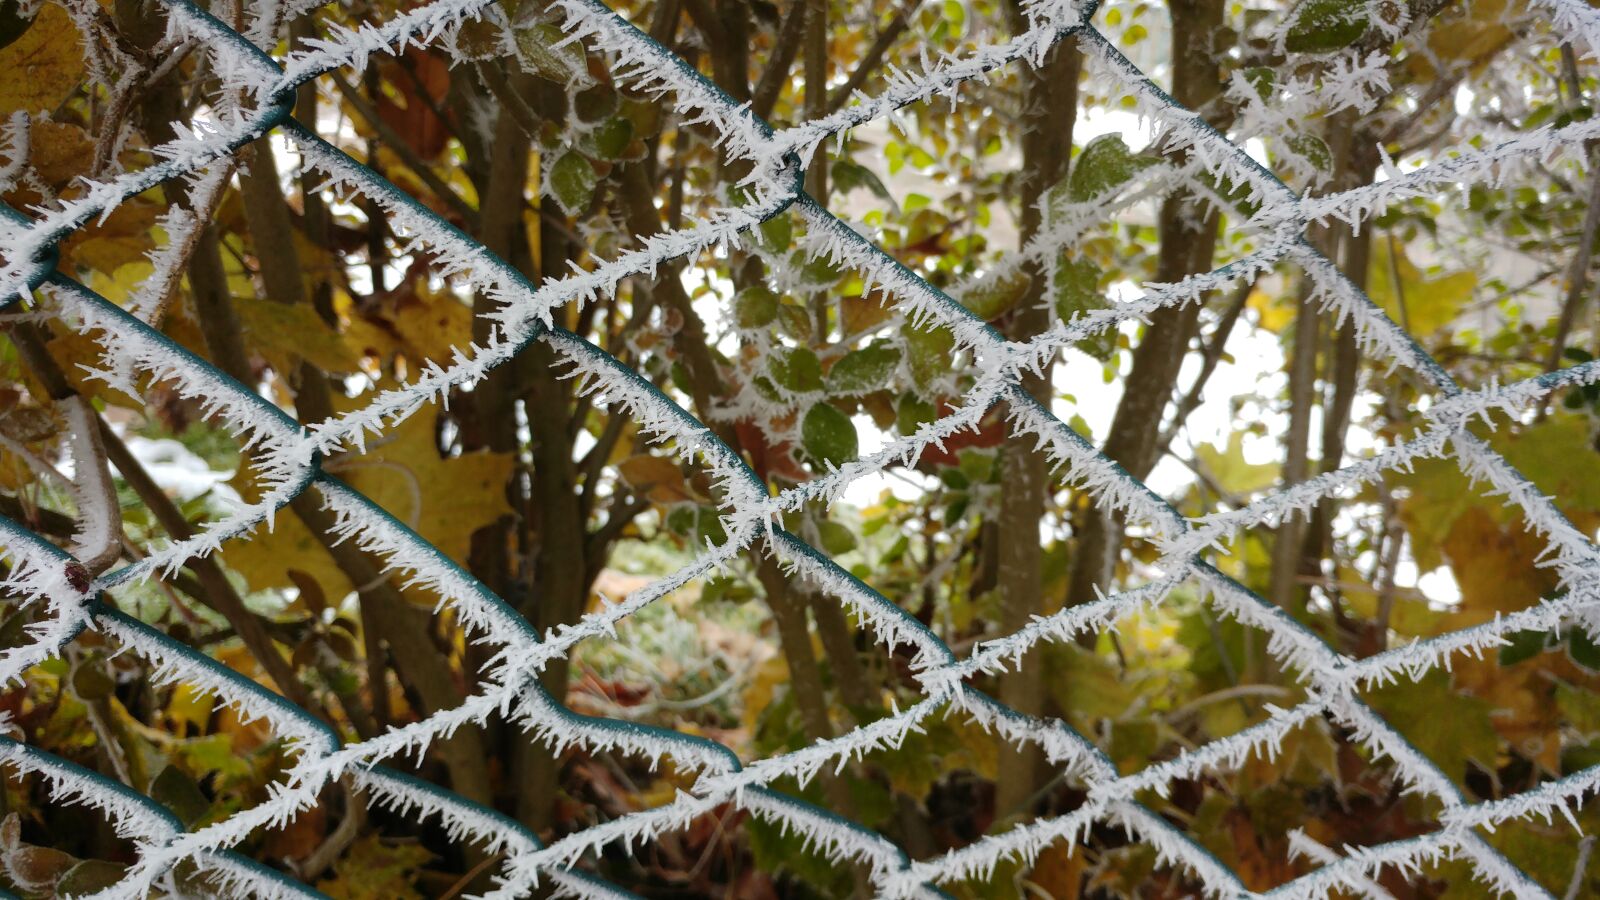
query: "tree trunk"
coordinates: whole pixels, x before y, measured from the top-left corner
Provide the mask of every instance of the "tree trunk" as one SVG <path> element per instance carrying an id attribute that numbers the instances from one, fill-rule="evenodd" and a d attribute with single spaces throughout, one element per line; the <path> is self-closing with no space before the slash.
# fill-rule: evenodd
<path id="1" fill-rule="evenodd" d="M 1043 553 L 1038 531 L 1051 490 L 1047 458 L 1028 437 L 1009 438 L 1000 450 L 1001 494 L 997 528 L 997 585 L 1002 602 L 1001 627 L 1008 633 L 1019 630 L 1041 611 Z M 1062 42 L 1053 47 L 1042 66 L 1024 70 L 1024 113 L 1022 118 L 1021 221 L 1020 240 L 1024 246 L 1040 228 L 1039 198 L 1067 173 L 1082 59 L 1075 43 Z M 1006 743 L 1001 755 L 995 802 L 995 822 L 1025 811 L 1029 799 L 1043 782 L 1044 759 L 1038 747 L 1030 744 L 1017 749 Z M 1039 715 L 1044 711 L 1045 685 L 1036 660 L 1026 661 L 1000 679 L 1000 700 L 1024 715 Z M 1044 272 L 1032 271 L 1030 287 L 1006 327 L 1008 338 L 1021 341 L 1041 333 L 1049 324 L 1049 299 Z M 1047 365 L 1041 373 L 1025 375 L 1021 387 L 1048 407 L 1051 397 L 1051 366 Z M 1020 18 L 1020 10 L 1013 6 L 1013 18 Z"/>
<path id="2" fill-rule="evenodd" d="M 1133 365 L 1102 451 L 1138 480 L 1146 477 L 1157 462 L 1161 417 L 1174 391 L 1184 356 L 1198 329 L 1199 303 L 1161 309 L 1150 316 L 1150 323 L 1133 354 Z M 1222 25 L 1222 0 L 1171 0 L 1172 25 L 1173 97 L 1189 110 L 1198 109 L 1220 96 L 1222 85 L 1212 39 Z M 1160 253 L 1156 280 L 1169 283 L 1212 269 L 1219 222 L 1217 211 L 1201 207 L 1206 201 L 1181 188 L 1164 200 L 1159 216 Z M 1097 508 L 1085 517 L 1075 550 L 1065 602 L 1072 606 L 1093 600 L 1111 581 L 1122 528 L 1121 517 Z"/>

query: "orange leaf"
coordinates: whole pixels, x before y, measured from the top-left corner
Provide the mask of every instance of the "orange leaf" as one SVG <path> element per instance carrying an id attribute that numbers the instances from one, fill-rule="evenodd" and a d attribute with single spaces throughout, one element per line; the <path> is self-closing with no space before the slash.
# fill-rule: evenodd
<path id="1" fill-rule="evenodd" d="M 1076 900 L 1081 894 L 1081 888 L 1086 867 L 1086 859 L 1079 846 L 1069 847 L 1060 841 L 1049 847 L 1040 854 L 1029 879 L 1036 886 L 1044 890 L 1052 900 Z"/>
<path id="2" fill-rule="evenodd" d="M 669 459 L 648 454 L 639 454 L 618 463 L 618 470 L 625 481 L 637 490 L 646 494 L 651 501 L 659 503 L 673 503 L 694 499 L 687 487 L 679 466 Z"/>
<path id="3" fill-rule="evenodd" d="M 25 31 L 13 42 L 0 50 L 0 71 L 7 73 L 0 80 L 0 118 L 9 117 L 11 112 L 50 113 L 75 91 L 83 76 L 83 52 L 79 39 L 79 33 L 65 10 L 55 4 L 43 6 Z"/>

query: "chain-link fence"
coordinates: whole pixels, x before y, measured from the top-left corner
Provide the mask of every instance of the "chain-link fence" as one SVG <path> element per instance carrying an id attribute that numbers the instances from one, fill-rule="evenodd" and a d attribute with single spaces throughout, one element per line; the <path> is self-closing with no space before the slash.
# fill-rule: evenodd
<path id="1" fill-rule="evenodd" d="M 567 33 L 608 56 L 630 86 L 668 96 L 683 118 L 714 128 L 728 157 L 750 164 L 743 204 L 650 238 L 590 269 L 537 284 L 290 115 L 295 88 L 326 72 L 453 36 L 463 23 L 497 12 L 487 0 L 436 0 L 377 28 L 343 31 L 276 60 L 261 49 L 301 4 L 265 5 L 243 35 L 185 0 L 166 0 L 171 29 L 197 41 L 237 102 L 210 129 L 161 148 L 158 164 L 114 177 L 50 211 L 3 211 L 0 292 L 11 306 L 42 292 L 62 317 L 97 336 L 103 350 L 98 378 L 129 389 L 151 375 L 200 401 L 250 449 L 263 495 L 192 537 L 149 549 L 140 561 L 86 583 L 76 562 L 44 537 L 2 520 L 8 592 L 49 609 L 24 646 L 4 651 L 2 681 L 14 681 L 87 628 L 146 657 L 166 680 L 196 685 L 294 742 L 294 765 L 269 800 L 191 832 L 158 803 L 106 778 L 14 741 L 0 747 L 8 766 L 44 777 L 59 795 L 101 809 L 138 848 L 139 860 L 105 896 L 144 896 L 186 862 L 212 875 L 218 888 L 250 896 L 315 896 L 314 890 L 230 851 L 255 829 L 293 820 L 330 785 L 347 778 L 380 804 L 441 820 L 452 833 L 503 855 L 493 896 L 524 896 L 541 883 L 584 897 L 627 893 L 571 868 L 590 850 L 659 835 L 727 802 L 803 834 L 833 857 L 862 865 L 880 896 L 922 896 L 1108 822 L 1122 827 L 1217 896 L 1250 894 L 1237 875 L 1136 796 L 1268 752 L 1305 721 L 1327 716 L 1392 763 L 1408 786 L 1442 804 L 1437 831 L 1344 854 L 1304 841 L 1303 850 L 1323 865 L 1273 893 L 1295 896 L 1377 892 L 1375 872 L 1448 856 L 1467 859 L 1486 885 L 1524 897 L 1547 893 L 1487 843 L 1479 829 L 1517 818 L 1564 812 L 1600 782 L 1596 767 L 1493 802 L 1468 803 L 1452 780 L 1356 696 L 1361 688 L 1423 674 L 1456 654 L 1498 647 L 1512 632 L 1600 626 L 1600 551 L 1518 472 L 1466 428 L 1476 416 L 1538 404 L 1555 389 L 1600 379 L 1600 365 L 1582 364 L 1522 383 L 1466 392 L 1305 237 L 1313 222 L 1361 221 L 1375 210 L 1600 137 L 1600 118 L 1547 129 L 1356 188 L 1305 200 L 1194 113 L 1181 108 L 1094 28 L 1095 5 L 1043 0 L 1026 6 L 1027 28 L 1010 41 L 888 77 L 888 88 L 823 118 L 777 131 L 597 0 L 558 0 Z M 1163 177 L 1233 185 L 1227 198 L 1261 234 L 1255 251 L 1223 267 L 1071 319 L 1028 341 L 1010 342 L 801 191 L 803 164 L 828 139 L 1008 65 L 1035 64 L 1059 41 L 1074 41 L 1090 65 L 1111 76 L 1191 161 Z M 54 269 L 55 248 L 78 229 L 149 187 L 186 178 L 201 190 L 238 149 L 273 132 L 283 136 L 331 188 L 367 198 L 445 274 L 499 301 L 493 337 L 352 410 L 309 428 L 146 324 L 137 301 L 124 309 Z M 319 467 L 324 456 L 362 443 L 511 358 L 541 340 L 620 413 L 709 471 L 724 502 L 726 539 L 681 570 L 546 635 L 402 523 Z M 777 494 L 708 428 L 622 362 L 555 324 L 558 311 L 679 257 L 712 248 L 779 214 L 804 218 L 820 254 L 863 273 L 905 315 L 948 327 L 979 373 L 956 411 L 873 453 Z M 1018 385 L 1064 347 L 1286 263 L 1299 267 L 1323 312 L 1355 326 L 1362 345 L 1430 385 L 1429 427 L 1373 456 L 1226 512 L 1188 518 L 1120 468 Z M 1033 439 L 1094 501 L 1123 515 L 1159 548 L 1158 578 L 1135 590 L 1070 607 L 959 655 L 911 615 L 782 527 L 782 515 L 951 437 L 1003 403 L 1014 434 Z M 462 705 L 359 743 L 346 744 L 319 719 L 98 599 L 107 590 L 171 570 L 265 524 L 308 490 L 336 517 L 336 530 L 431 592 L 470 630 L 498 648 L 477 691 Z M 569 712 L 540 687 L 539 672 L 585 639 L 605 639 L 624 618 L 754 547 L 776 555 L 800 577 L 842 601 L 877 643 L 911 645 L 921 702 L 828 741 L 747 765 L 714 740 Z M 1289 518 L 1419 460 L 1441 455 L 1515 504 L 1546 541 L 1564 593 L 1523 612 L 1360 659 L 1348 657 L 1207 561 L 1215 544 L 1248 528 Z M 971 686 L 971 675 L 998 672 L 1039 642 L 1063 641 L 1161 600 L 1180 584 L 1198 585 L 1215 611 L 1265 635 L 1272 655 L 1304 682 L 1306 699 L 1238 733 L 1126 775 L 1070 725 L 1022 716 Z M 1031 742 L 1085 787 L 1081 807 L 983 837 L 942 857 L 913 859 L 880 834 L 769 789 L 782 776 L 802 779 L 902 739 L 931 714 L 957 708 L 1008 743 Z M 378 764 L 498 715 L 556 748 L 621 749 L 700 773 L 694 788 L 659 806 L 580 831 L 546 846 L 512 819 Z M 1591 42 L 1600 37 L 1600 14 L 1575 0 L 1549 0 L 1558 30 Z"/>

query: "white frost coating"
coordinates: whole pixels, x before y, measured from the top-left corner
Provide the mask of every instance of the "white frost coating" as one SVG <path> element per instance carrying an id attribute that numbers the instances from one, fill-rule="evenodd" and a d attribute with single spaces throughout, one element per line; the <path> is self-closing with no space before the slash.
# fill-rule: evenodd
<path id="1" fill-rule="evenodd" d="M 154 844 L 170 840 L 179 833 L 178 823 L 171 813 L 153 801 L 127 789 L 109 790 L 96 774 L 6 738 L 0 738 L 0 766 L 39 776 L 47 783 L 52 802 L 87 806 L 106 816 L 117 835 L 134 843 L 136 849 L 143 852 Z M 321 895 L 275 876 L 253 863 L 231 854 L 201 853 L 194 857 L 199 873 L 225 897 L 303 900 Z"/>
<path id="2" fill-rule="evenodd" d="M 1317 862 L 1326 867 L 1338 863 L 1341 859 L 1333 850 L 1310 837 L 1301 829 L 1297 828 L 1289 831 L 1289 850 L 1291 858 L 1306 858 Z M 1352 874 L 1346 887 L 1371 900 L 1394 900 L 1393 896 L 1379 884 L 1359 873 Z"/>
<path id="3" fill-rule="evenodd" d="M 1393 203 L 1465 182 L 1510 180 L 1531 164 L 1577 151 L 1600 130 L 1593 121 L 1498 139 L 1359 189 L 1303 198 L 1240 150 L 1246 137 L 1277 140 L 1317 109 L 1367 108 L 1387 74 L 1377 60 L 1334 55 L 1318 81 L 1290 81 L 1276 103 L 1246 101 L 1230 137 L 1175 104 L 1085 22 L 1077 4 L 1044 0 L 1025 4 L 1026 28 L 1009 41 L 886 73 L 887 88 L 825 118 L 776 132 L 595 0 L 555 0 L 568 35 L 609 56 L 619 80 L 669 100 L 684 122 L 708 125 L 726 154 L 751 162 L 744 203 L 637 242 L 630 251 L 537 285 L 282 113 L 292 88 L 320 72 L 454 36 L 489 0 L 437 0 L 380 25 L 340 31 L 276 61 L 265 55 L 284 23 L 316 0 L 267 0 L 243 37 L 181 0 L 169 0 L 173 38 L 203 41 L 225 86 L 239 95 L 192 135 L 157 149 L 160 165 L 90 185 L 81 197 L 26 219 L 0 216 L 0 292 L 24 294 L 41 252 L 134 193 L 172 178 L 191 177 L 197 207 L 223 187 L 235 149 L 280 125 L 328 187 L 372 198 L 406 249 L 429 257 L 436 272 L 496 301 L 491 338 L 350 413 L 306 429 L 141 324 L 169 294 L 195 218 L 168 214 L 169 245 L 151 256 L 157 272 L 135 297 L 132 319 L 63 278 L 44 291 L 58 312 L 97 336 L 103 351 L 93 376 L 131 394 L 152 375 L 203 406 L 250 448 L 265 495 L 195 535 L 80 590 L 67 558 L 37 538 L 0 521 L 0 544 L 11 569 L 0 589 L 48 609 L 24 646 L 0 654 L 0 684 L 15 679 L 84 627 L 97 628 L 153 663 L 157 677 L 194 684 L 292 740 L 297 760 L 266 802 L 193 833 L 181 833 L 142 805 L 31 750 L 0 747 L 0 760 L 39 772 L 56 790 L 94 802 L 140 843 L 140 859 L 107 897 L 141 897 L 181 860 L 199 861 L 223 888 L 251 897 L 301 894 L 222 852 L 259 827 L 286 823 L 346 776 L 387 807 L 439 818 L 451 834 L 506 854 L 493 897 L 523 896 L 538 883 L 574 896 L 626 896 L 569 868 L 610 842 L 640 843 L 728 802 L 794 831 L 836 859 L 863 863 L 881 896 L 930 896 L 932 885 L 987 874 L 1004 858 L 1031 859 L 1056 839 L 1080 840 L 1096 822 L 1122 827 L 1218 897 L 1248 894 L 1234 874 L 1134 797 L 1277 751 L 1287 733 L 1329 717 L 1393 764 L 1408 787 L 1442 801 L 1441 829 L 1425 837 L 1339 854 L 1299 837 L 1293 846 L 1323 866 L 1272 894 L 1317 897 L 1338 889 L 1384 897 L 1371 879 L 1384 866 L 1412 872 L 1425 859 L 1464 858 L 1488 887 L 1522 897 L 1543 893 L 1475 831 L 1526 817 L 1564 815 L 1600 786 L 1600 771 L 1586 771 L 1501 800 L 1469 806 L 1446 776 L 1356 698 L 1361 689 L 1423 675 L 1459 653 L 1484 654 L 1516 631 L 1600 626 L 1600 551 L 1466 426 L 1542 402 L 1554 389 L 1600 381 L 1600 365 L 1577 366 L 1539 379 L 1465 393 L 1399 327 L 1303 239 L 1307 224 L 1337 219 L 1358 226 Z M 453 611 L 476 639 L 496 647 L 478 692 L 455 708 L 342 748 L 314 719 L 130 621 L 89 613 L 93 593 L 177 566 L 265 523 L 315 476 L 317 455 L 357 446 L 451 390 L 477 381 L 532 340 L 546 341 L 579 384 L 668 450 L 711 475 L 728 538 L 673 574 L 542 636 L 481 585 L 355 492 L 329 479 L 315 482 L 337 530 Z M 585 340 L 550 328 L 560 311 L 615 291 L 625 278 L 660 275 L 674 259 L 742 241 L 742 232 L 792 203 L 808 224 L 805 251 L 861 273 L 865 295 L 879 289 L 898 321 L 947 326 L 979 375 L 951 413 L 865 457 L 773 496 L 709 430 Z M 1416 374 L 1437 393 L 1425 430 L 1366 459 L 1226 511 L 1187 520 L 1016 387 L 1067 345 L 1288 264 L 1307 273 L 1315 301 L 1337 322 L 1351 322 L 1365 350 Z M 1160 146 L 1189 152 L 1187 161 L 1152 167 L 1109 195 L 1046 209 L 1045 226 L 1018 255 L 944 294 L 798 192 L 798 172 L 823 143 L 910 103 L 946 97 L 1008 62 L 1037 61 L 1060 39 L 1079 40 L 1092 75 L 1127 95 L 1161 128 Z M 961 658 L 892 603 L 778 527 L 783 513 L 837 497 L 850 482 L 944 444 L 1004 401 L 1012 435 L 1031 436 L 1073 485 L 1139 526 L 1159 551 L 1149 583 L 1035 620 Z M 699 739 L 571 715 L 536 688 L 539 671 L 584 639 L 612 636 L 617 623 L 674 590 L 751 552 L 768 552 L 809 587 L 838 597 L 881 645 L 909 645 L 923 697 L 907 708 L 826 742 L 741 767 L 726 749 Z M 1354 661 L 1207 564 L 1206 555 L 1248 527 L 1285 521 L 1423 459 L 1451 456 L 1468 476 L 1515 505 L 1545 542 L 1564 594 L 1494 621 Z M 974 674 L 1003 672 L 1039 641 L 1066 641 L 1160 604 L 1183 584 L 1196 585 L 1212 608 L 1268 634 L 1268 652 L 1301 679 L 1302 699 L 1239 733 L 1123 777 L 1092 743 L 1062 722 L 1026 719 L 965 684 Z M 1087 791 L 1082 808 L 993 835 L 943 857 L 913 862 L 885 839 L 766 790 L 779 777 L 806 779 L 903 740 L 937 714 L 967 716 L 1005 741 L 1036 744 Z M 1119 209 L 1186 184 L 1222 204 L 1254 203 L 1255 251 L 1226 266 L 1072 318 L 1027 341 L 1009 342 L 961 309 L 956 299 L 1059 253 Z M 629 752 L 699 773 L 694 786 L 666 804 L 578 832 L 547 847 L 460 798 L 371 766 L 498 715 L 552 746 Z M 1557 32 L 1596 46 L 1600 15 L 1579 0 L 1540 0 Z M 12 121 L 4 182 L 27 139 L 25 119 Z M 1240 191 L 1225 199 L 1196 184 L 1202 173 Z M 743 398 L 718 413 L 737 417 L 762 401 Z"/>
<path id="4" fill-rule="evenodd" d="M 56 655 L 59 647 L 88 623 L 87 604 L 89 597 L 74 581 L 68 558 L 54 548 L 6 520 L 0 519 L 0 557 L 10 569 L 0 580 L 0 595 L 13 600 L 20 607 L 43 601 L 47 618 L 27 625 L 23 631 L 31 641 L 0 651 L 0 687 L 20 683 L 27 669 Z"/>
<path id="5" fill-rule="evenodd" d="M 159 222 L 167 237 L 166 244 L 149 252 L 148 256 L 153 270 L 149 278 L 139 283 L 129 300 L 126 308 L 134 316 L 157 327 L 185 271 L 185 262 L 204 225 L 203 221 L 193 210 L 203 210 L 208 217 L 219 201 L 234 167 L 226 163 L 217 163 L 197 173 L 189 179 L 186 205 L 174 205 L 161 215 Z"/>

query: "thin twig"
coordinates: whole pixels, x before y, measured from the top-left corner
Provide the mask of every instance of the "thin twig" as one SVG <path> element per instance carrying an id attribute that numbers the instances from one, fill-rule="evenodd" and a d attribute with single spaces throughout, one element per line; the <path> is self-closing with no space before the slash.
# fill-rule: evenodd
<path id="1" fill-rule="evenodd" d="M 453 189 L 449 187 L 400 135 L 384 121 L 360 93 L 340 74 L 332 73 L 331 78 L 343 97 L 379 138 L 384 146 L 393 151 L 420 180 L 467 223 L 469 227 L 475 229 L 478 221 L 478 211 L 465 202 Z"/>
<path id="2" fill-rule="evenodd" d="M 844 107 L 856 92 L 881 66 L 888 51 L 909 26 L 911 16 L 921 4 L 922 0 L 905 0 L 892 19 L 877 36 L 844 83 L 832 93 L 827 102 L 827 112 L 831 114 Z"/>
<path id="3" fill-rule="evenodd" d="M 340 858 L 359 833 L 366 820 L 366 802 L 359 788 L 348 778 L 341 779 L 345 800 L 345 814 L 335 829 L 297 868 L 298 877 L 305 882 L 312 883 L 336 861 Z"/>
<path id="4" fill-rule="evenodd" d="M 1255 285 L 1255 281 L 1251 280 L 1241 284 L 1221 317 L 1204 352 L 1202 367 L 1195 380 L 1178 404 L 1168 429 L 1158 438 L 1156 456 L 1164 455 L 1189 416 L 1200 405 L 1204 389 L 1219 364 L 1226 349 L 1226 345 Z"/>
<path id="5" fill-rule="evenodd" d="M 1545 372 L 1552 372 L 1559 368 L 1565 349 L 1578 314 L 1586 297 L 1593 246 L 1600 229 L 1600 166 L 1595 166 L 1591 172 L 1589 193 L 1580 242 L 1567 273 L 1567 286 L 1556 334 L 1545 364 Z"/>
<path id="6" fill-rule="evenodd" d="M 1577 900 L 1582 894 L 1582 889 L 1586 880 L 1585 876 L 1596 841 L 1596 835 L 1586 835 L 1580 841 L 1578 847 L 1578 856 L 1566 891 L 1563 896 L 1563 900 Z"/>

